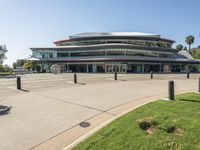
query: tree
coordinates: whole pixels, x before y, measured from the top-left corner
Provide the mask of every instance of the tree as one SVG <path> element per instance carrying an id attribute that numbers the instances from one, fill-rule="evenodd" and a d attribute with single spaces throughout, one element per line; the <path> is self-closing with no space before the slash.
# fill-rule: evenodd
<path id="1" fill-rule="evenodd" d="M 187 46 L 186 48 L 185 46 L 183 50 L 187 50 Z"/>
<path id="2" fill-rule="evenodd" d="M 0 64 L 0 72 L 4 72 L 4 66 Z"/>
<path id="3" fill-rule="evenodd" d="M 1 46 L 3 45 L 0 45 L 0 64 L 3 64 L 3 62 L 6 58 L 5 54 L 7 51 L 7 49 L 5 45 Z"/>
<path id="4" fill-rule="evenodd" d="M 196 50 L 195 53 L 193 51 L 192 55 L 194 59 L 200 59 L 200 50 Z"/>
<path id="5" fill-rule="evenodd" d="M 198 48 L 193 48 L 191 51 L 191 55 L 192 55 L 194 59 L 200 59 L 200 46 L 196 47 Z"/>
<path id="6" fill-rule="evenodd" d="M 12 66 L 13 66 L 13 69 L 16 69 L 17 65 L 17 63 L 15 61 Z"/>
<path id="7" fill-rule="evenodd" d="M 31 61 L 26 61 L 23 66 L 24 68 L 29 70 L 33 68 L 33 62 Z"/>
<path id="8" fill-rule="evenodd" d="M 0 53 L 0 64 L 3 64 L 3 62 L 6 58 L 5 53 Z"/>
<path id="9" fill-rule="evenodd" d="M 10 66 L 6 65 L 1 65 L 0 63 L 0 72 L 12 72 L 12 68 Z"/>
<path id="10" fill-rule="evenodd" d="M 183 50 L 183 45 L 179 44 L 176 46 L 177 51 L 178 50 L 179 51 Z"/>
<path id="11" fill-rule="evenodd" d="M 13 71 L 11 67 L 7 65 L 4 65 L 4 71 L 7 72 L 12 72 Z"/>
<path id="12" fill-rule="evenodd" d="M 186 37 L 185 41 L 189 46 L 189 52 L 190 50 L 191 46 L 194 42 L 195 39 L 194 36 L 190 35 Z"/>
<path id="13" fill-rule="evenodd" d="M 23 66 L 25 64 L 26 60 L 24 59 L 18 59 L 17 61 L 13 63 L 13 69 L 16 69 L 17 66 Z"/>

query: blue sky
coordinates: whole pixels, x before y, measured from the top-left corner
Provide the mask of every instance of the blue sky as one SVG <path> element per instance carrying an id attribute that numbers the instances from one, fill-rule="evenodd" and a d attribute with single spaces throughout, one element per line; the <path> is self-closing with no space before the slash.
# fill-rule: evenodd
<path id="1" fill-rule="evenodd" d="M 195 36 L 196 40 L 193 46 L 200 45 L 200 39 L 199 35 L 200 31 L 200 21 L 199 17 L 200 13 L 200 0 L 0 0 L 0 16 L 1 20 L 0 25 L 0 44 L 6 44 L 8 49 L 7 55 L 8 59 L 4 62 L 10 65 L 17 59 L 30 57 L 28 56 L 31 55 L 30 47 L 41 46 L 53 46 L 52 42 L 61 39 L 68 37 L 68 35 L 83 32 L 94 32 L 123 31 L 121 32 L 130 31 L 143 32 L 160 34 L 163 37 L 173 39 L 177 41 L 177 43 L 185 44 L 185 37 L 190 34 Z"/>

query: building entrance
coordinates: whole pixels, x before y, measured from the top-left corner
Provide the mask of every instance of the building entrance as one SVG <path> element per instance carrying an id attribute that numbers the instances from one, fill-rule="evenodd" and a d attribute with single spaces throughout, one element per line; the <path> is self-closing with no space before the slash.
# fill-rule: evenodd
<path id="1" fill-rule="evenodd" d="M 126 73 L 127 72 L 127 68 L 126 64 L 106 64 L 105 71 L 107 73 L 112 73 L 116 72 L 121 73 Z"/>

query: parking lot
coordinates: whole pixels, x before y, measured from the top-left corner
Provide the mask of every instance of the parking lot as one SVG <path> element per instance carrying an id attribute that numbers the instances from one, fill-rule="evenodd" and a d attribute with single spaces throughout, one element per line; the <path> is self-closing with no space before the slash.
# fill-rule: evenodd
<path id="1" fill-rule="evenodd" d="M 154 74 L 154 79 L 150 79 L 150 74 L 118 74 L 118 80 L 115 82 L 113 74 L 77 74 L 78 79 L 78 83 L 74 85 L 73 80 L 74 74 L 45 74 L 29 74 L 21 76 L 22 84 L 22 91 L 16 90 L 16 79 L 0 79 L 0 104 L 3 105 L 12 106 L 12 109 L 9 115 L 0 116 L 0 149 L 11 150 L 42 149 L 61 149 L 72 143 L 83 135 L 101 124 L 115 117 L 134 106 L 138 106 L 150 102 L 152 97 L 158 97 L 163 98 L 167 97 L 168 80 L 174 80 L 176 93 L 180 92 L 197 91 L 198 89 L 198 82 L 199 74 L 191 74 L 190 79 L 186 79 L 186 74 Z M 82 129 L 78 124 L 83 121 L 88 121 L 91 123 L 91 127 L 87 129 Z"/>
<path id="2" fill-rule="evenodd" d="M 73 80 L 74 74 L 70 73 L 66 74 L 59 74 L 57 75 L 51 74 L 45 73 L 47 74 L 33 74 L 21 75 L 22 84 L 22 88 L 25 90 L 30 91 L 46 90 L 64 87 L 68 88 L 77 85 L 73 85 L 74 79 Z M 78 73 L 77 76 L 78 80 L 78 84 L 82 85 L 97 84 L 111 83 L 114 82 L 114 74 L 84 74 Z M 14 78 L 10 79 L 0 79 L 0 93 L 1 97 L 5 97 L 10 95 L 14 95 L 18 93 L 16 90 L 16 80 L 17 79 Z M 143 81 L 151 79 L 149 74 L 118 74 L 118 80 L 121 81 Z M 154 80 L 168 80 L 172 79 L 173 80 L 177 80 L 186 79 L 186 74 L 154 74 Z M 199 74 L 192 74 L 191 73 L 190 78 L 195 79 L 199 78 Z"/>

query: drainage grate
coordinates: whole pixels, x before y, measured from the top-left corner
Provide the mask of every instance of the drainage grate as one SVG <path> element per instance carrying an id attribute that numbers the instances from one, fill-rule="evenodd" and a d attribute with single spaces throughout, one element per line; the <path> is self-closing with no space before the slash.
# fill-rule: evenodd
<path id="1" fill-rule="evenodd" d="M 84 128 L 86 128 L 90 126 L 91 124 L 88 122 L 81 122 L 79 125 Z"/>

